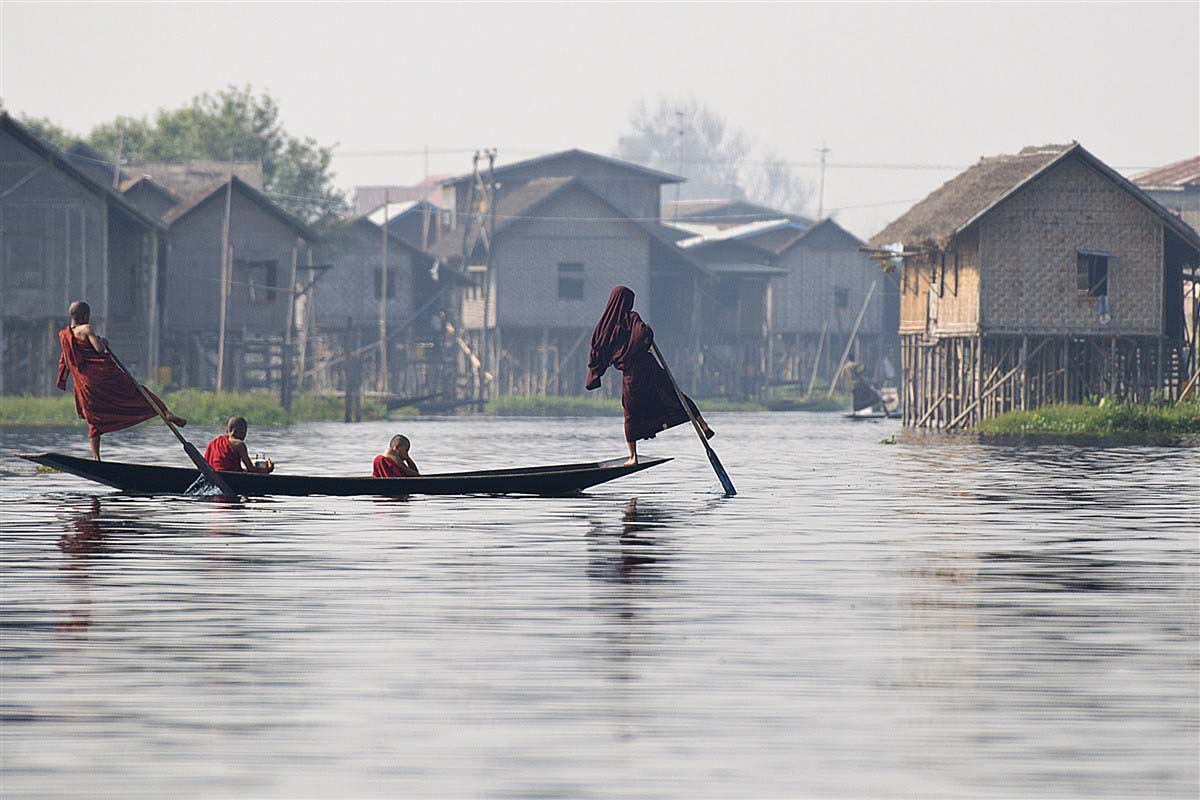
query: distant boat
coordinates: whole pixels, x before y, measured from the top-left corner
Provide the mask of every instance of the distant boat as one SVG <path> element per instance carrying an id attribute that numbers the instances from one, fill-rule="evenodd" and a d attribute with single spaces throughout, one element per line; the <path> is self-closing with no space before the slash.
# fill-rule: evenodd
<path id="1" fill-rule="evenodd" d="M 646 460 L 628 467 L 622 459 L 574 464 L 425 475 L 405 478 L 335 477 L 233 472 L 222 471 L 220 475 L 235 493 L 245 496 L 285 495 L 290 496 L 326 495 L 341 496 L 374 496 L 498 494 L 557 496 L 577 494 L 585 489 L 667 462 L 670 458 Z M 56 452 L 16 454 L 21 458 L 124 491 L 142 494 L 184 494 L 199 476 L 197 469 L 92 460 Z"/>

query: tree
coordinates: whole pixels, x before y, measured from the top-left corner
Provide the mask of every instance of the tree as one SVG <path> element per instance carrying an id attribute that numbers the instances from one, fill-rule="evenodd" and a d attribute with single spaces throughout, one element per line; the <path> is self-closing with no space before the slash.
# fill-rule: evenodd
<path id="1" fill-rule="evenodd" d="M 640 101 L 630 118 L 630 132 L 618 139 L 618 157 L 648 167 L 678 174 L 688 179 L 680 188 L 681 199 L 725 198 L 750 201 L 793 213 L 803 213 L 811 194 L 811 189 L 780 156 L 768 152 L 758 161 L 751 158 L 753 149 L 750 138 L 744 131 L 732 127 L 723 116 L 689 96 L 679 100 L 660 98 L 654 108 Z"/>
<path id="2" fill-rule="evenodd" d="M 259 160 L 263 164 L 264 188 L 276 203 L 306 221 L 318 224 L 329 223 L 349 208 L 345 197 L 333 186 L 332 150 L 309 138 L 294 137 L 281 127 L 278 102 L 265 92 L 256 95 L 251 87 L 230 87 L 214 94 L 202 93 L 182 108 L 158 111 L 151 120 L 120 116 L 93 129 L 83 141 L 98 151 L 115 157 L 119 147 L 122 162 L 181 161 L 198 158 L 221 160 Z M 25 120 L 54 143 L 62 147 L 69 134 L 48 120 Z"/>

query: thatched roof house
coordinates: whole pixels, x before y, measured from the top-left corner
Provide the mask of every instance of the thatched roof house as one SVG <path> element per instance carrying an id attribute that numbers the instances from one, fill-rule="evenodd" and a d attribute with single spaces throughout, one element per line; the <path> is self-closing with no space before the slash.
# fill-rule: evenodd
<path id="1" fill-rule="evenodd" d="M 1158 203 L 1077 143 L 1026 147 L 1016 154 L 986 157 L 936 190 L 872 238 L 871 246 L 882 247 L 898 243 L 915 246 L 928 242 L 944 248 L 951 239 L 1029 185 L 1056 165 L 1069 158 L 1080 158 L 1162 218 L 1182 236 L 1194 238 L 1196 233 L 1183 226 Z"/>

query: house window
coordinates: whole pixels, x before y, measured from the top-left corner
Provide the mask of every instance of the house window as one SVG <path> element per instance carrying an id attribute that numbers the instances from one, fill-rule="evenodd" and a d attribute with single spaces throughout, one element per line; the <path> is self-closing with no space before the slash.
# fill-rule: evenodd
<path id="1" fill-rule="evenodd" d="M 717 302 L 720 309 L 736 309 L 738 306 L 738 283 L 737 278 L 733 276 L 724 275 L 719 278 Z"/>
<path id="2" fill-rule="evenodd" d="M 849 304 L 849 291 L 847 288 L 837 287 L 834 290 L 834 302 L 836 308 L 848 308 Z"/>
<path id="3" fill-rule="evenodd" d="M 239 275 L 239 280 L 248 285 L 249 302 L 258 305 L 271 303 L 275 300 L 277 292 L 277 262 L 273 260 L 235 260 L 235 267 Z"/>
<path id="4" fill-rule="evenodd" d="M 5 236 L 5 259 L 7 270 L 7 283 L 11 288 L 32 289 L 40 289 L 44 286 L 45 263 L 45 243 L 43 238 L 19 234 L 13 235 Z"/>
<path id="5" fill-rule="evenodd" d="M 1108 275 L 1108 255 L 1079 251 L 1077 255 L 1076 278 L 1077 294 L 1090 297 L 1107 297 L 1108 293 L 1107 281 Z"/>
<path id="6" fill-rule="evenodd" d="M 558 267 L 558 295 L 560 299 L 579 300 L 584 299 L 584 264 L 579 262 L 559 262 Z"/>
<path id="7" fill-rule="evenodd" d="M 46 207 L 32 206 L 8 206 L 4 208 L 3 252 L 7 286 L 16 289 L 43 289 L 47 265 L 47 218 L 49 211 Z M 78 241 L 68 242 L 67 251 L 70 260 L 71 245 L 79 246 Z M 77 224 L 68 209 L 68 219 Z"/>
<path id="8" fill-rule="evenodd" d="M 387 297 L 390 299 L 396 297 L 397 272 L 396 268 L 389 268 L 387 276 Z M 381 300 L 381 284 L 382 270 L 378 267 L 374 269 L 374 297 Z"/>

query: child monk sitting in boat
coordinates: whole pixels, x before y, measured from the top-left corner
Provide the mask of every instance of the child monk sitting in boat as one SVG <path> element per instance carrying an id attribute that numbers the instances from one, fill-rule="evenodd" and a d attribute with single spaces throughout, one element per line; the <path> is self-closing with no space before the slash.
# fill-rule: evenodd
<path id="1" fill-rule="evenodd" d="M 389 447 L 384 454 L 378 455 L 374 458 L 372 477 L 415 477 L 420 475 L 419 470 L 409 454 L 411 443 L 407 437 L 397 434 L 391 438 Z"/>
<path id="2" fill-rule="evenodd" d="M 602 375 L 611 365 L 622 372 L 622 405 L 624 413 L 624 430 L 629 452 L 628 465 L 638 464 L 636 440 L 654 438 L 658 432 L 689 421 L 689 417 L 667 374 L 650 351 L 653 335 L 652 330 L 632 308 L 636 296 L 628 287 L 616 286 L 592 336 L 586 388 L 592 390 L 600 388 Z M 691 400 L 683 396 L 707 438 L 715 435 Z"/>
<path id="3" fill-rule="evenodd" d="M 227 432 L 214 438 L 206 447 L 205 460 L 217 471 L 243 471 L 253 473 L 268 474 L 274 471 L 274 465 L 268 458 L 262 466 L 257 465 L 249 458 L 246 442 L 248 423 L 244 417 L 234 416 L 227 421 Z"/>
<path id="4" fill-rule="evenodd" d="M 91 448 L 95 460 L 100 460 L 100 443 L 102 434 L 121 430 L 157 416 L 158 412 L 147 401 L 132 378 L 118 366 L 108 351 L 108 341 L 97 334 L 90 323 L 90 306 L 84 301 L 75 301 L 68 306 L 69 325 L 59 332 L 61 350 L 56 388 L 66 392 L 68 375 L 73 378 L 77 415 L 88 422 Z M 187 421 L 170 413 L 161 399 L 147 389 L 147 394 L 162 410 L 172 424 L 183 428 Z"/>

